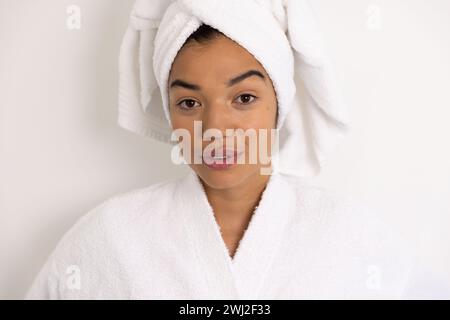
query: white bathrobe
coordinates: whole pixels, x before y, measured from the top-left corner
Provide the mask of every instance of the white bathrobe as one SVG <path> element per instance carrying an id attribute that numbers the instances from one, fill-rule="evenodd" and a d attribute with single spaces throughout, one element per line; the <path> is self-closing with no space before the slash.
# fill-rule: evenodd
<path id="1" fill-rule="evenodd" d="M 368 210 L 325 189 L 282 174 L 272 175 L 235 255 L 233 260 L 229 254 L 198 176 L 191 170 L 185 177 L 165 181 L 118 195 L 105 201 L 83 216 L 59 243 L 29 290 L 26 298 L 31 299 L 333 299 L 392 299 L 409 297 L 411 260 L 397 241 L 395 236 Z M 418 288 L 412 296 L 426 295 L 422 288 Z"/>

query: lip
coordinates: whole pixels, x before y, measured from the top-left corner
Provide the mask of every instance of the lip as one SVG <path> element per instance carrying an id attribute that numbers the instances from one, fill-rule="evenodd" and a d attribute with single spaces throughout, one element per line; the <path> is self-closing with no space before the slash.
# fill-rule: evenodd
<path id="1" fill-rule="evenodd" d="M 215 155 L 215 149 L 213 149 L 211 153 L 211 156 L 204 156 L 203 159 L 203 164 L 209 168 L 211 169 L 218 170 L 222 170 L 227 169 L 233 167 L 237 164 L 237 160 L 239 156 L 243 154 L 243 151 L 239 152 L 235 150 L 225 149 L 224 149 L 222 154 L 227 157 L 225 157 L 220 159 L 212 159 Z"/>

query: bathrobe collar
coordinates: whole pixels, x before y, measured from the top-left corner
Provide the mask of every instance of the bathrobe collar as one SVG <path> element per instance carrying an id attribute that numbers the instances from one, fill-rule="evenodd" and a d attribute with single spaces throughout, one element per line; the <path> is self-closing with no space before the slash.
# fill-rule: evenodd
<path id="1" fill-rule="evenodd" d="M 275 256 L 283 238 L 289 215 L 293 212 L 295 195 L 282 174 L 278 173 L 273 173 L 270 178 L 259 203 L 241 240 L 233 259 L 230 256 L 228 250 L 220 232 L 220 227 L 217 223 L 203 187 L 198 176 L 194 171 L 190 170 L 188 174 L 181 179 L 177 191 L 179 210 L 187 230 L 188 237 L 194 248 L 196 257 L 200 263 L 209 286 L 208 290 L 210 293 L 214 292 L 217 299 L 256 299 L 271 265 L 276 262 Z"/>

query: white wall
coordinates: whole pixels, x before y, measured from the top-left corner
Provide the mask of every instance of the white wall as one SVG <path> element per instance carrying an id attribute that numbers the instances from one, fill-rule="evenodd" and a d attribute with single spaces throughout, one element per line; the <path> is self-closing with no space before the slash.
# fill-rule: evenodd
<path id="1" fill-rule="evenodd" d="M 91 0 L 0 0 L 0 271 L 0 298 L 21 298 L 35 275 L 59 239 L 78 218 L 98 203 L 118 193 L 179 175 L 187 169 L 170 164 L 169 146 L 127 133 L 116 125 L 117 87 L 117 57 L 121 39 L 133 1 Z M 450 121 L 450 2 L 446 0 L 312 0 L 340 78 L 353 120 L 353 129 L 347 140 L 336 150 L 322 174 L 316 179 L 317 183 L 346 194 L 352 194 L 369 202 L 409 239 L 419 255 L 428 259 L 430 267 L 450 281 L 450 153 L 449 149 Z M 81 30 L 71 30 L 66 28 L 66 8 L 73 4 L 81 7 Z"/>

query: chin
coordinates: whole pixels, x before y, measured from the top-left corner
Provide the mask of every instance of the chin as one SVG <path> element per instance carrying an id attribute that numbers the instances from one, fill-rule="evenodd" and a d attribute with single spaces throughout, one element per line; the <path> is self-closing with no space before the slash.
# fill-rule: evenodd
<path id="1" fill-rule="evenodd" d="M 251 174 L 248 169 L 243 166 L 238 165 L 227 169 L 219 170 L 212 169 L 205 166 L 205 165 L 200 164 L 191 166 L 191 169 L 196 172 L 203 182 L 207 184 L 210 187 L 216 189 L 225 189 L 233 187 L 240 184 Z"/>

